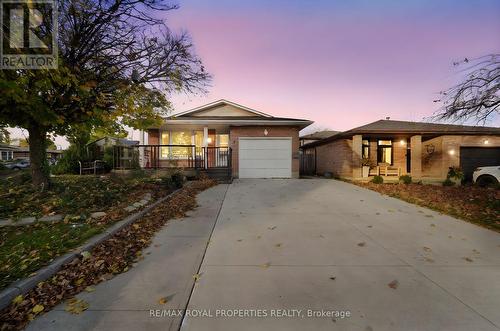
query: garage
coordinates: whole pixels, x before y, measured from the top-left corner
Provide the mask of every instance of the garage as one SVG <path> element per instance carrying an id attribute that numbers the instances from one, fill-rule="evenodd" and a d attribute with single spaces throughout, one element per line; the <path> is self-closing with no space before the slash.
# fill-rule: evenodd
<path id="1" fill-rule="evenodd" d="M 292 178 L 292 137 L 274 138 L 239 137 L 239 178 Z"/>
<path id="2" fill-rule="evenodd" d="M 472 175 L 474 171 L 477 167 L 492 166 L 496 166 L 500 165 L 500 147 L 460 147 L 460 165 L 464 173 L 465 179 L 467 181 L 472 181 Z"/>

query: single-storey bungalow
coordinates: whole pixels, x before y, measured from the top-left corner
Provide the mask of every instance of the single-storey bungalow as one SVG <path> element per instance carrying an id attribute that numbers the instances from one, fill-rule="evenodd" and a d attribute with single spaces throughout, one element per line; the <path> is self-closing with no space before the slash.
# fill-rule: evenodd
<path id="1" fill-rule="evenodd" d="M 141 137 L 141 144 L 139 148 L 139 163 L 144 168 L 161 168 L 178 167 L 186 169 L 197 169 L 208 172 L 225 171 L 234 178 L 299 178 L 299 131 L 314 122 L 308 120 L 291 118 L 276 117 L 226 100 L 220 100 L 197 108 L 165 118 L 164 122 L 156 127 L 152 127 L 147 130 L 147 137 Z"/>
<path id="2" fill-rule="evenodd" d="M 29 147 L 24 147 L 2 144 L 0 144 L 0 161 L 9 161 L 15 159 L 30 159 L 30 151 Z M 49 149 L 47 152 L 47 158 L 52 160 L 56 160 L 62 157 L 63 151 L 61 150 L 56 150 Z"/>
<path id="3" fill-rule="evenodd" d="M 377 175 L 398 177 L 407 174 L 418 180 L 431 181 L 441 181 L 446 178 L 450 167 L 461 167 L 467 179 L 470 179 L 475 168 L 481 166 L 491 166 L 500 165 L 500 128 L 490 127 L 455 125 L 387 120 L 381 120 L 346 131 L 318 141 L 307 144 L 301 147 L 304 158 L 308 158 L 314 162 L 303 163 L 309 168 L 300 171 L 322 175 L 328 172 L 335 176 L 355 180 Z"/>

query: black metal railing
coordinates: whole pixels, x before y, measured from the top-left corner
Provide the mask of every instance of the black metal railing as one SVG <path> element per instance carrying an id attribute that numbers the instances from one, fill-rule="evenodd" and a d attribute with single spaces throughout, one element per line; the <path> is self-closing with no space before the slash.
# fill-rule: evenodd
<path id="1" fill-rule="evenodd" d="M 150 169 L 173 168 L 197 169 L 220 168 L 231 168 L 231 148 L 227 147 L 197 147 L 194 145 L 136 145 L 132 146 L 115 146 L 114 151 L 114 169 L 126 169 L 143 168 Z"/>

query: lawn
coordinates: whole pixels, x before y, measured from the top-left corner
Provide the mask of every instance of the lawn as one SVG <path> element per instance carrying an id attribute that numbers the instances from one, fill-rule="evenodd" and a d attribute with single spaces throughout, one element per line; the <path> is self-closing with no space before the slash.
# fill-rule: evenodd
<path id="1" fill-rule="evenodd" d="M 101 177 L 66 175 L 52 178 L 50 188 L 44 191 L 37 191 L 29 184 L 30 178 L 29 173 L 22 171 L 0 179 L 0 219 L 10 218 L 15 219 L 22 217 L 34 216 L 39 217 L 44 215 L 61 214 L 79 215 L 86 214 L 96 211 L 102 211 L 122 202 L 124 198 L 131 198 L 131 193 L 139 194 L 144 191 L 150 190 L 157 182 L 144 176 L 132 176 L 128 177 L 116 176 L 105 176 Z"/>
<path id="2" fill-rule="evenodd" d="M 64 220 L 56 223 L 39 222 L 28 226 L 8 226 L 0 228 L 0 290 L 13 282 L 28 276 L 57 257 L 80 245 L 130 213 L 123 209 L 132 203 L 140 200 L 147 193 L 151 193 L 154 200 L 172 191 L 174 184 L 170 178 L 155 179 L 144 176 L 106 176 L 102 177 L 86 176 L 63 176 L 52 178 L 52 186 L 44 192 L 35 191 L 29 183 L 26 175 L 21 173 L 11 177 L 2 179 L 0 183 L 0 218 L 10 218 L 59 214 L 67 215 Z M 95 211 L 105 211 L 107 215 L 98 219 L 89 218 L 89 214 Z"/>
<path id="3" fill-rule="evenodd" d="M 486 227 L 495 231 L 500 232 L 500 190 L 491 188 L 483 188 L 475 186 L 456 186 L 450 187 L 434 185 L 410 184 L 376 184 L 371 183 L 354 183 L 357 185 L 397 198 L 422 206 Z"/>

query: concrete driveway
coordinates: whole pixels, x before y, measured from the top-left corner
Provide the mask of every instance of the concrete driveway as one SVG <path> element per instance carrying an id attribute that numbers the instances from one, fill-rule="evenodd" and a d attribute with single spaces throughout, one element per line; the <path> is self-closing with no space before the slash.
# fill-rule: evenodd
<path id="1" fill-rule="evenodd" d="M 500 235 L 480 227 L 343 182 L 331 180 L 236 180 L 228 189 L 200 270 L 201 275 L 188 302 L 189 314 L 183 319 L 182 330 L 431 330 L 498 330 L 500 325 Z"/>

